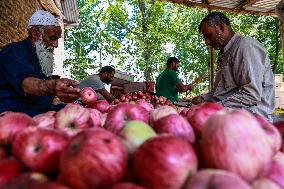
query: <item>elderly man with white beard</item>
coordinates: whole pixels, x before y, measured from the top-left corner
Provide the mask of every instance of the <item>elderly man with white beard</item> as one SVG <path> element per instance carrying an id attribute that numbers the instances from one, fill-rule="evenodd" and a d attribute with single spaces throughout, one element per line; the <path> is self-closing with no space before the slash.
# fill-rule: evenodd
<path id="1" fill-rule="evenodd" d="M 8 111 L 23 112 L 31 116 L 32 116 L 49 111 L 57 111 L 64 107 L 65 103 L 61 103 L 56 105 L 52 103 L 55 97 L 57 97 L 63 102 L 67 103 L 72 102 L 80 97 L 80 90 L 77 86 L 79 82 L 65 78 L 52 78 L 53 66 L 53 51 L 58 45 L 58 40 L 61 36 L 61 28 L 55 17 L 47 11 L 39 10 L 32 15 L 29 21 L 28 28 L 28 37 L 24 40 L 6 45 L 0 52 L 0 112 Z"/>

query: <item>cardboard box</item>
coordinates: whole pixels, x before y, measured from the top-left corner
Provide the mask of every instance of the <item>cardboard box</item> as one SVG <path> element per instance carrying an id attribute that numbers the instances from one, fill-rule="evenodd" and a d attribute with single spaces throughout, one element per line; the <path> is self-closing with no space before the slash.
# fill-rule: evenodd
<path id="1" fill-rule="evenodd" d="M 283 82 L 283 75 L 281 74 L 274 74 L 275 79 L 275 83 L 279 83 Z"/>

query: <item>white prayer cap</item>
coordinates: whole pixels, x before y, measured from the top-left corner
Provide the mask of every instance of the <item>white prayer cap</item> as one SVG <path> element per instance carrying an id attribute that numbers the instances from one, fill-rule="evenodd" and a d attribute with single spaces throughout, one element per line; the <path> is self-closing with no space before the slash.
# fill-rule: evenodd
<path id="1" fill-rule="evenodd" d="M 31 16 L 28 24 L 28 28 L 32 28 L 31 27 L 36 25 L 45 26 L 59 26 L 59 24 L 57 20 L 54 15 L 53 16 L 50 12 L 42 10 L 38 10 Z"/>

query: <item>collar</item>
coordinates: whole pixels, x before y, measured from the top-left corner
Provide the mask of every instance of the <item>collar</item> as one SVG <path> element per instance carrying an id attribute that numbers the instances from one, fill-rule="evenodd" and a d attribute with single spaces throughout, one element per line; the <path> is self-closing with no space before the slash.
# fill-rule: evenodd
<path id="1" fill-rule="evenodd" d="M 233 44 L 236 39 L 239 35 L 240 34 L 235 33 L 234 35 L 227 44 L 224 48 L 224 52 L 226 52 Z"/>
<path id="2" fill-rule="evenodd" d="M 36 55 L 36 49 L 32 44 L 31 40 L 28 38 L 27 38 L 23 40 L 24 43 L 27 47 L 30 52 L 32 52 L 33 55 Z"/>

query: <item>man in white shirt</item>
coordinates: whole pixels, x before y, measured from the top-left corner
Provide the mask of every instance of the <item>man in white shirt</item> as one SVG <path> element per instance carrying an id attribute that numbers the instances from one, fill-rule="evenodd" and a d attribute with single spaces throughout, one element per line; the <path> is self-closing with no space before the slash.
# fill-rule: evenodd
<path id="1" fill-rule="evenodd" d="M 115 72 L 115 70 L 113 67 L 109 66 L 105 66 L 100 69 L 99 74 L 95 74 L 87 76 L 87 77 L 80 82 L 79 87 L 81 89 L 83 89 L 85 87 L 90 87 L 95 90 L 98 94 L 98 99 L 105 99 L 110 103 L 114 101 L 115 99 L 116 98 L 105 89 L 105 84 L 110 84 L 111 81 L 113 81 Z"/>
<path id="2" fill-rule="evenodd" d="M 219 51 L 218 60 L 218 66 L 212 92 L 203 95 L 195 97 L 192 100 L 194 104 L 206 101 L 219 103 L 226 107 L 233 108 L 243 108 L 253 113 L 262 115 L 268 118 L 275 108 L 275 84 L 270 62 L 266 49 L 260 42 L 250 37 L 236 34 L 231 27 L 229 19 L 223 14 L 219 12 L 212 12 L 203 19 L 199 27 L 199 30 L 203 35 L 206 45 L 210 46 Z"/>

